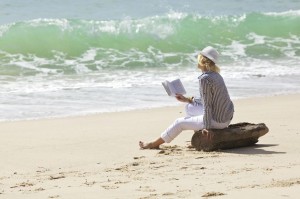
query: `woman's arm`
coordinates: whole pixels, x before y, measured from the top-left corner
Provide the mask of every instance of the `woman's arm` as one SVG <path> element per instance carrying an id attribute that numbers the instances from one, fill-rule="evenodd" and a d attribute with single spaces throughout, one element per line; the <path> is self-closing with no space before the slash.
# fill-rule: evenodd
<path id="1" fill-rule="evenodd" d="M 201 81 L 201 86 L 200 91 L 202 94 L 203 103 L 204 113 L 203 119 L 204 125 L 204 129 L 209 129 L 211 128 L 212 110 L 212 90 L 211 85 L 208 79 L 204 78 L 202 78 Z"/>
<path id="2" fill-rule="evenodd" d="M 182 102 L 193 103 L 193 101 L 194 97 L 186 97 L 181 94 L 176 94 L 176 96 L 175 96 L 177 100 Z"/>

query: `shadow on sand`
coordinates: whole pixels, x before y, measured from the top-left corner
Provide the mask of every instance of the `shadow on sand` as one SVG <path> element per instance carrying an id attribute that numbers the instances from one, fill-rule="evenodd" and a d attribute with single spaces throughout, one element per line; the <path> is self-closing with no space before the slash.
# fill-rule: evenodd
<path id="1" fill-rule="evenodd" d="M 245 154 L 252 154 L 250 155 L 259 154 L 286 154 L 286 152 L 280 152 L 271 150 L 267 150 L 266 148 L 271 147 L 278 146 L 278 144 L 256 144 L 254 145 L 245 147 L 237 148 L 232 149 L 222 150 L 222 152 L 227 153 Z"/>

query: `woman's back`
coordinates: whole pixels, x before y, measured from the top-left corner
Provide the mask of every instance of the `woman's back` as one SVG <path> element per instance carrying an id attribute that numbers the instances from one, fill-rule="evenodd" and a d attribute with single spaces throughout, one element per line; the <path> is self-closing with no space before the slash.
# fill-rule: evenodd
<path id="1" fill-rule="evenodd" d="M 211 118 L 217 122 L 225 122 L 232 119 L 234 110 L 234 107 L 229 95 L 227 88 L 223 79 L 221 75 L 217 72 L 207 71 L 202 74 L 199 78 L 200 89 L 200 93 L 202 101 L 204 108 L 204 122 L 206 127 L 210 129 Z"/>

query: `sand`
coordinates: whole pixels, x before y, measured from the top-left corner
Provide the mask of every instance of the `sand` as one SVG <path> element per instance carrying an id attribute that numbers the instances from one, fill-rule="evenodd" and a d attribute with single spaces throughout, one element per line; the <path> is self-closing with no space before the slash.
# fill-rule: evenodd
<path id="1" fill-rule="evenodd" d="M 24 121 L 0 122 L 0 198 L 11 199 L 41 199 L 45 198 L 72 199 L 127 198 L 255 198 L 299 198 L 300 191 L 300 94 L 294 94 L 259 98 L 235 100 L 235 114 L 233 123 L 241 122 L 264 123 L 270 128 L 269 133 L 259 139 L 256 145 L 249 147 L 212 152 L 201 152 L 188 148 L 193 131 L 185 131 L 171 143 L 163 145 L 160 150 L 140 150 L 138 146 L 138 140 L 148 141 L 158 137 L 163 130 L 178 117 L 184 116 L 183 105 L 172 107 L 114 113 L 109 113 L 78 117 Z"/>

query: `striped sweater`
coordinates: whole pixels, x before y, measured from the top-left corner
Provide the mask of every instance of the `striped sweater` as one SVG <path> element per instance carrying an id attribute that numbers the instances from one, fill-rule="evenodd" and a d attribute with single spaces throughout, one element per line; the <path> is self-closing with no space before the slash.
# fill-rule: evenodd
<path id="1" fill-rule="evenodd" d="M 222 123 L 226 122 L 232 119 L 234 111 L 234 106 L 231 100 L 226 86 L 224 81 L 222 77 L 219 73 L 209 71 L 203 73 L 199 78 L 199 84 L 200 94 L 204 110 L 204 117 L 203 115 L 204 127 L 206 129 L 211 129 L 211 121 L 212 119 L 217 122 Z"/>

